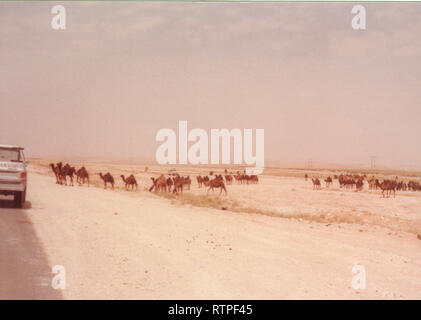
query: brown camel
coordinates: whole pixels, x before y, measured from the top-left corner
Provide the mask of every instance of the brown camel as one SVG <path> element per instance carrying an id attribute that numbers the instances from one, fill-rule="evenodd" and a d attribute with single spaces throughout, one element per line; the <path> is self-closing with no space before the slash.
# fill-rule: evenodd
<path id="1" fill-rule="evenodd" d="M 190 191 L 191 184 L 191 180 L 190 176 L 187 176 L 183 178 L 183 186 L 186 186 L 188 191 L 189 189 Z"/>
<path id="2" fill-rule="evenodd" d="M 320 181 L 316 176 L 315 180 L 313 177 L 312 179 L 313 185 L 313 189 L 321 189 L 321 185 Z"/>
<path id="3" fill-rule="evenodd" d="M 373 190 L 377 189 L 376 180 L 374 176 L 371 176 L 373 177 L 368 180 L 369 186 L 369 190 Z"/>
<path id="4" fill-rule="evenodd" d="M 249 178 L 250 183 L 257 184 L 259 180 L 257 175 L 251 175 Z"/>
<path id="5" fill-rule="evenodd" d="M 134 175 L 131 175 L 128 177 L 126 179 L 124 175 L 121 175 L 121 177 L 123 181 L 125 184 L 125 188 L 128 189 L 131 185 L 132 190 L 133 190 L 135 186 L 137 191 L 138 188 L 138 184 Z"/>
<path id="6" fill-rule="evenodd" d="M 89 178 L 89 174 L 84 166 L 83 167 L 76 171 L 77 183 L 78 181 L 80 187 L 82 185 L 85 183 L 86 180 L 89 188 L 90 183 Z"/>
<path id="7" fill-rule="evenodd" d="M 198 176 L 196 177 L 198 184 L 198 188 L 201 188 L 203 183 L 203 179 L 202 176 Z"/>
<path id="8" fill-rule="evenodd" d="M 104 175 L 103 175 L 101 171 L 99 174 L 101 179 L 104 181 L 104 189 L 107 189 L 107 183 L 110 183 L 112 187 L 113 190 L 114 188 L 114 179 L 112 175 L 109 172 Z"/>
<path id="9" fill-rule="evenodd" d="M 227 185 L 231 185 L 233 181 L 233 179 L 232 175 L 230 175 L 226 174 L 225 177 L 226 183 Z"/>
<path id="10" fill-rule="evenodd" d="M 66 165 L 61 168 L 60 173 L 61 178 L 62 182 L 64 179 L 64 184 L 67 185 L 67 175 L 70 179 L 70 186 L 74 186 L 73 181 L 73 176 L 76 172 L 76 170 L 73 166 L 72 168 L 67 162 Z"/>
<path id="11" fill-rule="evenodd" d="M 177 176 L 173 178 L 174 187 L 173 192 L 174 193 L 176 194 L 184 192 L 183 191 L 184 181 L 184 177 Z"/>
<path id="12" fill-rule="evenodd" d="M 328 189 L 330 185 L 331 187 L 333 180 L 332 182 L 332 178 L 329 176 L 328 178 L 324 180 L 326 184 L 326 186 Z"/>
<path id="13" fill-rule="evenodd" d="M 166 181 L 167 183 L 168 192 L 172 192 L 171 191 L 173 185 L 173 181 L 169 176 Z"/>
<path id="14" fill-rule="evenodd" d="M 376 185 L 382 190 L 382 194 L 384 198 L 385 196 L 385 191 L 386 193 L 386 197 L 388 197 L 388 199 L 393 191 L 393 193 L 395 198 L 396 194 L 396 190 L 397 182 L 393 180 L 384 180 L 381 184 L 376 178 Z"/>
<path id="15" fill-rule="evenodd" d="M 50 167 L 51 167 L 54 174 L 55 174 L 56 180 L 56 184 L 62 184 L 59 168 L 57 167 L 52 163 L 50 163 Z"/>
<path id="16" fill-rule="evenodd" d="M 167 191 L 167 180 L 163 174 L 161 174 L 158 178 L 154 178 L 152 177 L 151 179 L 153 183 L 153 185 L 149 188 L 149 192 L 150 192 L 155 189 L 157 192 Z"/>
<path id="17" fill-rule="evenodd" d="M 211 189 L 213 193 L 215 188 L 220 188 L 220 194 L 219 194 L 220 196 L 223 190 L 225 191 L 225 194 L 227 194 L 227 190 L 224 183 L 222 176 L 221 177 L 217 176 L 217 177 L 209 181 L 209 187 L 207 191 L 207 195 Z"/>
<path id="18" fill-rule="evenodd" d="M 356 191 L 362 191 L 364 184 L 363 180 L 364 179 L 360 178 L 356 181 Z"/>

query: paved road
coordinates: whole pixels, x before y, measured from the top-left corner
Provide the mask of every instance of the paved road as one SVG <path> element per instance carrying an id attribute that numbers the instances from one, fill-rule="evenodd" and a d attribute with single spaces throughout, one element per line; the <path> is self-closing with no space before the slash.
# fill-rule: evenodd
<path id="1" fill-rule="evenodd" d="M 0 198 L 0 299 L 61 299 L 62 297 L 60 292 L 51 288 L 52 273 L 48 261 L 34 229 L 31 221 L 26 214 L 26 210 L 13 208 L 13 201 L 4 200 L 8 198 Z"/>

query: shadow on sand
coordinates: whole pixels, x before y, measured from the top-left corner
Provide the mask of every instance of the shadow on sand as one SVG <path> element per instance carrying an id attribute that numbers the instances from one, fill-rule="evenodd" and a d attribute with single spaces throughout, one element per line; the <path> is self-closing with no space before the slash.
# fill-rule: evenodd
<path id="1" fill-rule="evenodd" d="M 19 209 L 15 208 L 13 198 L 10 200 L 1 196 L 0 201 L 0 300 L 17 299 L 63 299 L 62 292 L 52 289 L 51 282 L 53 277 L 52 270 L 42 246 L 37 236 L 33 223 L 28 216 L 28 212 L 31 207 L 31 203 L 27 201 L 25 205 L 25 209 Z"/>

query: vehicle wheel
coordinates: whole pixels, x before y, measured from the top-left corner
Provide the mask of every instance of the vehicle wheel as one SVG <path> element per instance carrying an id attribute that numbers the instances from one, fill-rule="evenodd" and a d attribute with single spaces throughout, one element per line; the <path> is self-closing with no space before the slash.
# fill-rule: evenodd
<path id="1" fill-rule="evenodd" d="M 22 192 L 17 192 L 14 197 L 15 206 L 18 208 L 24 208 L 25 203 L 26 199 L 26 189 Z"/>

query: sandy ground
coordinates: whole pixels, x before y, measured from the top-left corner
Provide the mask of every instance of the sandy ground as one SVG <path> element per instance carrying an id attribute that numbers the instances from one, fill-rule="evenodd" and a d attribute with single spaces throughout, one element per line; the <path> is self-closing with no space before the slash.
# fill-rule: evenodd
<path id="1" fill-rule="evenodd" d="M 1 297 L 87 299 L 346 299 L 421 299 L 421 240 L 417 239 L 417 225 L 421 219 L 420 194 L 401 194 L 395 199 L 382 199 L 379 193 L 365 191 L 361 193 L 336 189 L 313 191 L 311 183 L 298 178 L 288 177 L 264 177 L 258 186 L 229 186 L 227 200 L 239 202 L 249 208 L 294 216 L 295 211 L 302 215 L 333 216 L 338 222 L 321 223 L 308 219 L 291 219 L 268 215 L 236 212 L 180 204 L 178 200 L 169 200 L 144 191 L 150 184 L 148 174 L 137 174 L 140 185 L 138 192 L 124 191 L 119 180 L 117 190 L 103 190 L 95 177 L 91 187 L 69 187 L 56 185 L 52 175 L 46 167 L 31 166 L 28 196 L 32 208 L 18 211 L 0 203 L 1 237 L 3 244 L 0 248 L 0 280 L 2 284 Z M 50 281 L 45 273 L 55 265 L 63 265 L 66 270 L 66 289 L 58 292 L 52 289 L 45 293 L 46 282 Z M 352 288 L 352 267 L 357 263 L 366 269 L 366 289 L 356 290 Z M 116 166 L 93 165 L 87 169 L 91 172 L 119 170 Z M 22 260 L 12 258 L 15 243 L 20 243 Z M 344 216 L 361 216 L 368 221 L 355 218 L 355 223 L 345 223 L 339 218 Z M 194 183 L 190 194 L 206 193 Z M 38 280 L 22 282 L 22 274 L 35 274 L 30 278 Z M 385 221 L 392 224 L 388 229 L 378 222 Z"/>

